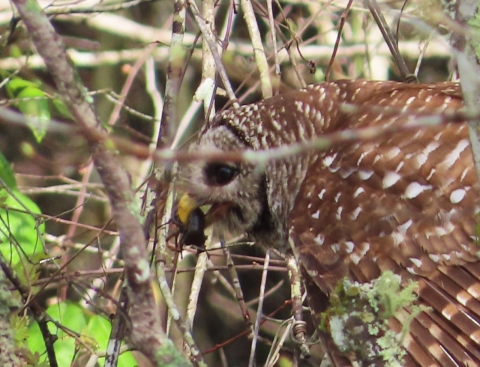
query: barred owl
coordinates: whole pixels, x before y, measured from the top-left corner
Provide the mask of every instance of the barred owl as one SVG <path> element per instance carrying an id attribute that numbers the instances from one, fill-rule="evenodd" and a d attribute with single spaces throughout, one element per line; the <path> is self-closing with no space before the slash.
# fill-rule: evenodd
<path id="1" fill-rule="evenodd" d="M 259 245 L 274 247 L 284 253 L 293 251 L 300 266 L 314 315 L 319 319 L 327 313 L 328 299 L 345 280 L 355 285 L 372 284 L 390 270 L 400 282 L 399 293 L 414 280 L 416 297 L 411 304 L 404 304 L 387 320 L 388 330 L 372 331 L 365 319 L 346 319 L 339 329 L 369 352 L 365 353 L 342 346 L 332 321 L 324 331 L 324 346 L 334 365 L 467 366 L 480 365 L 480 245 L 477 238 L 477 215 L 480 210 L 479 182 L 474 168 L 467 124 L 449 123 L 442 126 L 405 130 L 347 144 L 335 144 L 326 150 L 308 151 L 280 160 L 274 160 L 261 167 L 243 162 L 199 161 L 186 164 L 180 172 L 183 189 L 195 208 L 208 204 L 218 211 L 213 216 L 215 224 L 232 233 L 245 233 Z M 424 114 L 462 109 L 463 101 L 459 85 L 452 83 L 415 85 L 392 82 L 336 81 L 312 86 L 217 114 L 202 130 L 190 151 L 226 152 L 269 149 L 309 140 L 323 134 L 355 128 L 407 124 Z M 401 358 L 391 363 L 382 349 L 381 340 L 389 331 L 395 332 L 402 345 Z M 357 331 L 357 335 L 348 332 L 349 326 Z M 386 310 L 369 310 L 375 314 Z"/>

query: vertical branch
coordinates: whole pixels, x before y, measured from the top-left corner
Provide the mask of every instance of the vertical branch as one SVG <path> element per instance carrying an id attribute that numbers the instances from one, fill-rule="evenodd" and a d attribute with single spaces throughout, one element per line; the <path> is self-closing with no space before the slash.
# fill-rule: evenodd
<path id="1" fill-rule="evenodd" d="M 276 33 L 275 21 L 273 15 L 273 6 L 272 1 L 274 0 L 268 0 L 267 5 L 268 17 L 271 30 L 270 29 L 271 34 L 272 42 L 273 53 L 275 66 L 275 71 L 277 75 L 280 75 L 281 71 L 278 56 Z"/>
<path id="2" fill-rule="evenodd" d="M 247 307 L 241 286 L 238 274 L 235 267 L 231 254 L 227 246 L 222 242 L 222 247 L 226 261 L 227 266 L 231 279 L 233 285 L 233 289 L 241 311 L 242 315 L 244 319 L 246 328 L 251 330 L 253 336 L 253 327 L 250 314 Z"/>
<path id="3" fill-rule="evenodd" d="M 302 298 L 300 274 L 299 268 L 294 256 L 290 254 L 286 258 L 286 263 L 290 280 L 291 288 L 292 310 L 294 322 L 293 329 L 293 333 L 299 345 L 301 353 L 305 357 L 309 357 L 310 353 L 307 345 L 306 334 L 306 323 L 303 319 L 303 311 Z"/>
<path id="4" fill-rule="evenodd" d="M 331 57 L 328 65 L 325 72 L 325 80 L 329 82 L 330 75 L 335 59 L 340 44 L 342 32 L 346 21 L 347 16 L 353 3 L 353 0 L 349 0 L 344 11 L 343 12 L 340 19 L 339 28 L 337 35 L 337 37 Z"/>
<path id="5" fill-rule="evenodd" d="M 164 105 L 162 115 L 160 132 L 157 141 L 157 147 L 165 147 L 167 143 L 173 135 L 177 122 L 177 97 L 180 91 L 183 68 L 185 57 L 185 49 L 183 43 L 185 27 L 185 16 L 186 12 L 185 8 L 186 4 L 185 0 L 175 0 L 174 5 L 174 9 L 172 29 L 172 36 L 169 53 L 169 59 L 167 71 Z"/>
<path id="6" fill-rule="evenodd" d="M 164 104 L 162 112 L 161 127 L 157 142 L 157 147 L 165 147 L 170 142 L 178 123 L 177 110 L 177 98 L 180 92 L 185 56 L 185 49 L 183 43 L 185 30 L 186 0 L 175 0 L 172 28 L 172 35 L 169 53 L 169 59 L 167 70 Z M 177 323 L 182 323 L 179 317 L 175 317 L 178 311 L 173 299 L 176 273 L 172 274 L 172 289 L 168 289 L 168 283 L 165 276 L 165 262 L 167 250 L 166 241 L 169 226 L 162 226 L 158 234 L 159 240 L 159 249 L 157 272 L 158 279 L 162 293 L 168 308 L 168 316 L 166 328 L 168 335 L 172 317 Z M 151 188 L 156 191 L 156 198 L 157 206 L 164 202 L 163 210 L 162 223 L 167 223 L 170 219 L 172 210 L 174 194 L 172 184 L 167 187 L 162 187 L 163 194 L 162 196 L 158 187 Z M 161 167 L 156 167 L 155 171 L 155 175 L 159 182 L 163 182 L 162 171 Z M 175 175 L 176 165 L 167 168 L 167 175 L 171 177 Z M 190 330 L 185 330 L 188 335 Z M 156 220 L 152 223 L 156 226 Z M 180 329 L 184 327 L 179 325 Z"/>
<path id="7" fill-rule="evenodd" d="M 157 272 L 159 280 L 159 286 L 163 295 L 170 314 L 182 334 L 184 342 L 188 347 L 188 352 L 192 357 L 195 366 L 206 367 L 206 365 L 200 352 L 196 345 L 188 324 L 184 322 L 176 305 L 173 299 L 173 295 L 170 290 L 168 283 L 166 280 L 164 261 L 158 261 L 157 266 Z"/>
<path id="8" fill-rule="evenodd" d="M 478 57 L 479 53 L 478 39 L 471 37 L 466 30 L 464 33 L 457 32 L 452 35 L 452 45 L 457 50 L 456 57 L 458 72 L 460 76 L 461 85 L 466 106 L 468 110 L 473 111 L 477 110 L 480 103 L 480 65 Z M 456 19 L 459 23 L 465 26 L 477 23 L 480 16 L 477 0 L 458 0 L 457 6 Z M 480 177 L 480 125 L 478 120 L 470 120 L 469 125 L 470 138 L 477 175 Z"/>
<path id="9" fill-rule="evenodd" d="M 187 309 L 186 322 L 192 327 L 197 307 L 200 292 L 207 266 L 208 257 L 207 252 L 201 252 L 198 256 L 191 288 Z M 202 81 L 211 80 L 215 80 L 215 62 L 211 51 L 205 38 L 202 43 L 202 50 L 203 54 L 202 61 Z M 215 34 L 214 0 L 204 0 L 202 3 L 202 10 L 203 18 Z M 204 93 L 203 100 L 205 118 L 207 121 L 214 115 L 215 111 L 213 102 L 215 90 L 215 87 L 207 89 Z M 207 251 L 211 246 L 212 228 L 208 229 L 207 237 L 209 238 L 207 244 Z"/>
<path id="10" fill-rule="evenodd" d="M 196 21 L 212 53 L 213 57 L 215 61 L 216 69 L 224 85 L 224 87 L 229 98 L 233 102 L 233 106 L 236 108 L 239 106 L 236 100 L 235 94 L 230 84 L 226 70 L 221 62 L 221 58 L 217 48 L 214 35 L 209 25 L 207 25 L 201 14 L 195 1 L 193 0 L 188 0 L 188 3 Z"/>
<path id="11" fill-rule="evenodd" d="M 211 79 L 215 81 L 215 62 L 212 51 L 211 51 L 205 38 L 203 38 L 202 45 L 202 81 L 205 81 L 207 79 Z M 214 33 L 215 33 L 214 0 L 204 0 L 202 3 L 202 9 L 203 17 Z M 215 109 L 213 101 L 214 95 L 216 88 L 212 88 L 211 91 L 207 92 L 209 94 L 204 96 L 204 108 L 205 118 L 207 122 L 210 118 L 215 114 Z"/>
<path id="12" fill-rule="evenodd" d="M 265 259 L 263 269 L 259 297 L 257 311 L 257 316 L 255 320 L 254 326 L 254 330 L 251 347 L 249 362 L 248 366 L 253 367 L 255 363 L 255 358 L 256 344 L 259 336 L 259 332 L 263 311 L 263 305 L 265 294 L 265 290 L 269 264 L 270 258 L 270 250 L 266 250 Z"/>
<path id="13" fill-rule="evenodd" d="M 263 98 L 268 98 L 272 96 L 272 87 L 269 75 L 269 69 L 267 60 L 263 46 L 260 33 L 257 24 L 251 0 L 241 0 L 241 5 L 244 12 L 244 16 L 252 44 L 253 48 L 255 61 L 259 70 L 262 94 Z"/>
<path id="14" fill-rule="evenodd" d="M 364 0 L 364 4 L 369 10 L 374 19 L 377 24 L 390 51 L 393 57 L 395 63 L 403 80 L 407 82 L 411 82 L 417 80 L 412 75 L 409 70 L 398 48 L 398 41 L 388 25 L 383 15 L 378 6 L 377 0 Z"/>
<path id="15" fill-rule="evenodd" d="M 176 0 L 174 4 L 174 15 L 172 27 L 172 37 L 170 49 L 164 105 L 162 113 L 162 120 L 161 127 L 157 143 L 157 147 L 164 147 L 173 135 L 174 129 L 178 123 L 176 102 L 181 88 L 185 51 L 183 43 L 185 27 L 186 3 L 184 0 Z M 188 349 L 189 355 L 193 357 L 195 365 L 204 365 L 202 357 L 194 341 L 189 327 L 183 321 L 176 305 L 173 299 L 173 284 L 170 291 L 165 273 L 165 264 L 166 242 L 168 226 L 163 226 L 160 233 L 159 240 L 159 252 L 157 266 L 157 272 L 160 288 L 169 312 L 169 324 L 172 317 L 181 331 Z M 154 200 L 158 201 L 165 200 L 162 222 L 167 223 L 170 219 L 173 203 L 173 193 L 172 186 L 169 186 L 165 196 L 161 197 L 159 192 L 153 193 Z M 157 225 L 154 219 L 150 224 Z M 154 216 L 152 210 L 150 217 Z M 175 165 L 171 172 L 175 171 Z M 153 189 L 158 191 L 158 187 Z M 157 171 L 157 177 L 160 175 Z"/>

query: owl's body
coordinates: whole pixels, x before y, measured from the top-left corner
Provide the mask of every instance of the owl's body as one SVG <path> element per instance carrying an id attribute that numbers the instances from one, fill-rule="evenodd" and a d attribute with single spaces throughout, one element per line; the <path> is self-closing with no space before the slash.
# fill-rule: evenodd
<path id="1" fill-rule="evenodd" d="M 442 126 L 402 130 L 369 140 L 333 146 L 325 151 L 310 151 L 287 159 L 271 161 L 263 170 L 252 165 L 214 162 L 191 163 L 182 169 L 181 176 L 187 192 L 199 205 L 208 204 L 223 208 L 216 222 L 230 232 L 245 232 L 260 245 L 274 247 L 284 252 L 293 250 L 303 272 L 315 315 L 321 312 L 318 300 L 331 293 L 344 278 L 363 283 L 372 281 L 388 270 L 398 274 L 405 286 L 411 280 L 418 282 L 418 303 L 432 308 L 416 316 L 403 343 L 408 353 L 404 363 L 409 366 L 480 366 L 480 246 L 477 240 L 477 215 L 480 211 L 480 186 L 473 163 L 467 124 L 451 123 Z M 416 85 L 386 82 L 339 81 L 313 86 L 218 114 L 202 131 L 192 150 L 216 149 L 220 151 L 263 150 L 309 140 L 325 133 L 365 127 L 409 124 L 420 114 L 438 115 L 447 110 L 458 110 L 464 105 L 458 84 Z M 389 365 L 380 360 L 362 361 L 359 356 L 345 355 L 329 347 L 328 351 L 335 365 L 346 365 L 355 360 L 361 365 Z M 411 309 L 407 308 L 390 320 L 389 325 L 399 333 Z"/>

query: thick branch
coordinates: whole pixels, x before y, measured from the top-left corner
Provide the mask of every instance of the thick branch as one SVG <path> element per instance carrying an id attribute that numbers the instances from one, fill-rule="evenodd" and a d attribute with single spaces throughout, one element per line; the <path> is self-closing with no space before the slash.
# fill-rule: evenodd
<path id="1" fill-rule="evenodd" d="M 39 53 L 44 60 L 47 68 L 53 78 L 59 93 L 88 140 L 95 165 L 105 186 L 111 204 L 113 217 L 118 227 L 129 288 L 131 326 L 132 324 L 131 343 L 146 355 L 157 365 L 187 366 L 188 364 L 174 348 L 171 342 L 162 331 L 160 320 L 150 284 L 151 275 L 146 250 L 146 243 L 140 222 L 137 203 L 126 172 L 120 164 L 113 151 L 109 150 L 105 133 L 97 120 L 91 104 L 91 98 L 82 84 L 59 36 L 55 31 L 37 2 L 33 0 L 13 0 L 15 5 Z"/>

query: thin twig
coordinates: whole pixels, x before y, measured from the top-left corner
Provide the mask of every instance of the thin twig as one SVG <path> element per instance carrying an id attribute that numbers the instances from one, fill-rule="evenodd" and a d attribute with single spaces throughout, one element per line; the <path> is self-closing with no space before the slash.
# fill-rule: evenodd
<path id="1" fill-rule="evenodd" d="M 138 49 L 110 50 L 94 52 L 79 51 L 74 49 L 69 49 L 68 53 L 77 68 L 91 68 L 108 65 L 119 65 L 134 62 L 140 58 L 144 52 L 144 48 Z M 291 59 L 297 62 L 306 59 L 314 59 L 319 63 L 325 63 L 329 61 L 333 45 L 327 44 L 302 44 L 301 49 L 302 57 L 296 53 L 289 52 L 290 48 L 280 47 L 278 51 L 278 57 L 281 62 L 281 66 L 286 65 L 290 61 L 289 54 L 291 54 Z M 17 70 L 23 66 L 28 66 L 29 69 L 36 70 L 45 70 L 46 66 L 42 58 L 38 55 L 30 55 L 32 56 L 7 57 L 0 60 L 0 68 L 4 70 Z M 447 57 L 451 56 L 451 52 L 443 39 L 432 39 L 425 53 L 425 57 Z M 354 44 L 350 45 L 339 45 L 336 57 L 351 58 L 364 55 L 365 51 L 365 46 L 360 44 Z M 403 41 L 399 43 L 403 58 L 416 60 L 418 56 L 419 41 Z M 243 57 L 248 58 L 252 56 L 251 45 L 243 42 L 231 42 L 231 48 L 235 48 L 235 53 Z M 164 63 L 168 58 L 168 49 L 165 47 L 157 47 L 151 55 L 157 63 Z M 390 50 L 384 42 L 377 48 L 377 54 L 381 56 L 391 56 Z M 195 62 L 201 60 L 202 55 L 200 51 L 194 50 L 192 57 Z M 186 47 L 190 46 L 186 41 L 185 44 Z"/>
<path id="2" fill-rule="evenodd" d="M 251 330 L 253 335 L 253 326 L 249 312 L 244 297 L 237 271 L 230 252 L 226 246 L 222 247 L 226 259 L 226 263 L 228 268 L 235 292 L 235 295 L 245 322 L 246 328 Z"/>
<path id="3" fill-rule="evenodd" d="M 87 183 L 89 182 L 93 167 L 93 161 L 88 166 L 83 169 L 82 186 L 80 190 L 79 195 L 77 198 L 71 221 L 73 222 L 69 226 L 66 237 L 69 238 L 73 238 L 76 228 L 74 224 L 78 222 L 84 208 L 85 196 L 87 189 Z M 61 292 L 60 296 L 62 300 L 67 300 L 67 287 L 62 287 L 60 291 Z M 68 260 L 69 255 L 66 251 L 62 257 L 62 265 L 64 265 Z"/>
<path id="4" fill-rule="evenodd" d="M 150 55 L 153 50 L 156 46 L 156 44 L 149 44 L 145 49 L 144 53 L 135 63 L 130 69 L 127 77 L 120 93 L 120 98 L 114 108 L 107 123 L 109 126 L 113 126 L 118 121 L 122 107 L 124 104 L 127 97 L 128 93 L 131 88 L 137 74 L 142 66 Z"/>
<path id="5" fill-rule="evenodd" d="M 224 67 L 221 61 L 221 58 L 216 45 L 215 38 L 211 29 L 206 23 L 202 17 L 198 8 L 194 0 L 188 0 L 191 10 L 198 25 L 201 31 L 207 42 L 210 49 L 215 60 L 216 68 L 224 85 L 224 87 L 230 100 L 233 101 L 234 108 L 238 108 L 238 103 L 234 101 L 236 101 L 236 97 L 230 83 L 228 76 Z"/>
<path id="6" fill-rule="evenodd" d="M 338 30 L 337 37 L 332 53 L 331 51 L 331 56 L 330 61 L 326 69 L 325 74 L 325 79 L 327 82 L 330 78 L 331 69 L 332 69 L 340 43 L 342 32 L 344 26 L 349 12 L 353 2 L 353 0 L 349 0 L 347 5 L 341 16 L 339 25 Z"/>
<path id="7" fill-rule="evenodd" d="M 260 286 L 259 299 L 257 310 L 257 313 L 254 325 L 254 329 L 248 366 L 253 367 L 255 364 L 256 347 L 263 311 L 263 303 L 265 294 L 265 290 L 266 282 L 268 271 L 268 267 L 270 256 L 270 250 L 267 250 L 265 255 L 264 270 L 262 273 L 262 277 Z"/>
<path id="8" fill-rule="evenodd" d="M 363 0 L 370 11 L 380 30 L 382 34 L 384 39 L 390 50 L 396 65 L 403 80 L 407 82 L 415 81 L 415 77 L 412 81 L 412 75 L 409 70 L 398 48 L 398 43 L 396 40 L 395 36 L 388 25 L 384 17 L 377 4 L 376 0 Z"/>
<path id="9" fill-rule="evenodd" d="M 276 28 L 275 21 L 273 15 L 273 10 L 272 1 L 274 0 L 267 0 L 268 19 L 270 26 L 270 32 L 272 40 L 273 54 L 274 59 L 275 71 L 278 76 L 281 72 L 280 67 L 278 56 L 277 44 L 276 33 Z"/>

